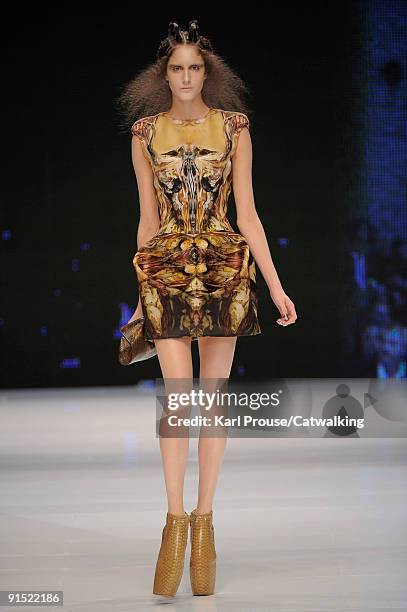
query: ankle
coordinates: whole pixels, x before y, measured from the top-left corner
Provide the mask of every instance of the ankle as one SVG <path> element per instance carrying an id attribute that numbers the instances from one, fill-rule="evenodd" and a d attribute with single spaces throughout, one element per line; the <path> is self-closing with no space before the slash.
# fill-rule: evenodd
<path id="1" fill-rule="evenodd" d="M 175 516 L 179 516 L 181 517 L 185 516 L 185 510 L 173 509 L 175 510 L 168 509 L 168 513 Z"/>
<path id="2" fill-rule="evenodd" d="M 201 515 L 205 514 L 209 514 L 212 510 L 212 507 L 198 507 L 194 510 L 194 514 Z"/>

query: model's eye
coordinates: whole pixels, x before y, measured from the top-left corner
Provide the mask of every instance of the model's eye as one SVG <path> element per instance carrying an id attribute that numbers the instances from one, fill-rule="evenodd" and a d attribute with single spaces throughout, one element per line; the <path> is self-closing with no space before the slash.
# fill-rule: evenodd
<path id="1" fill-rule="evenodd" d="M 174 71 L 178 71 L 183 67 L 179 66 L 173 66 L 172 69 Z M 198 65 L 193 65 L 192 67 L 193 69 L 199 71 L 201 67 Z"/>

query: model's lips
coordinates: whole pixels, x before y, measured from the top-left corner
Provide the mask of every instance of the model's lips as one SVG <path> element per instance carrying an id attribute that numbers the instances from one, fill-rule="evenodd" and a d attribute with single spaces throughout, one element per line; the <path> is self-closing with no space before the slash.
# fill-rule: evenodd
<path id="1" fill-rule="evenodd" d="M 184 90 L 189 90 L 193 88 L 190 87 L 187 87 L 183 88 L 180 89 Z"/>

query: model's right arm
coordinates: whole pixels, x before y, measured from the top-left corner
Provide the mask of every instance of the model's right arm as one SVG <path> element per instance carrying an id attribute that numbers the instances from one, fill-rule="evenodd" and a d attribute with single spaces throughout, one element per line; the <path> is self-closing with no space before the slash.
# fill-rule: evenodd
<path id="1" fill-rule="evenodd" d="M 140 210 L 140 217 L 137 234 L 137 249 L 139 249 L 151 238 L 158 232 L 159 226 L 159 216 L 158 205 L 153 180 L 153 175 L 151 166 L 144 154 L 141 141 L 136 135 L 133 135 L 131 144 L 132 154 L 132 160 L 138 187 Z"/>
<path id="2" fill-rule="evenodd" d="M 151 165 L 144 155 L 143 146 L 139 138 L 133 134 L 131 144 L 132 160 L 137 182 L 139 198 L 140 212 L 140 216 L 137 233 L 137 249 L 139 249 L 151 238 L 158 232 L 159 226 L 159 216 L 158 205 L 153 180 L 153 175 Z M 129 322 L 143 315 L 142 309 L 140 295 L 137 306 Z"/>

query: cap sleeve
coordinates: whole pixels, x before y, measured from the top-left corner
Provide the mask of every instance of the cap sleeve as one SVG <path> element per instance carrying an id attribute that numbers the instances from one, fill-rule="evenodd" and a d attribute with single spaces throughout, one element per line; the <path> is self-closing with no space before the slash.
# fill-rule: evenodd
<path id="1" fill-rule="evenodd" d="M 145 123 L 144 119 L 140 119 L 136 121 L 135 121 L 131 127 L 131 134 L 137 136 L 140 140 L 144 141 L 145 139 Z"/>
<path id="2" fill-rule="evenodd" d="M 249 120 L 246 114 L 239 112 L 234 112 L 230 118 L 231 128 L 230 133 L 232 141 L 231 152 L 231 157 L 233 157 L 237 147 L 240 133 L 244 127 L 249 128 L 250 124 Z"/>
<path id="3" fill-rule="evenodd" d="M 250 123 L 248 118 L 246 114 L 238 112 L 236 113 L 235 114 L 235 131 L 239 134 L 241 130 L 245 127 L 250 128 Z"/>
<path id="4" fill-rule="evenodd" d="M 150 127 L 151 125 L 149 118 L 144 117 L 134 122 L 131 128 L 131 134 L 139 139 L 141 143 L 141 148 L 144 156 L 147 160 L 151 162 L 149 147 L 151 131 Z"/>

